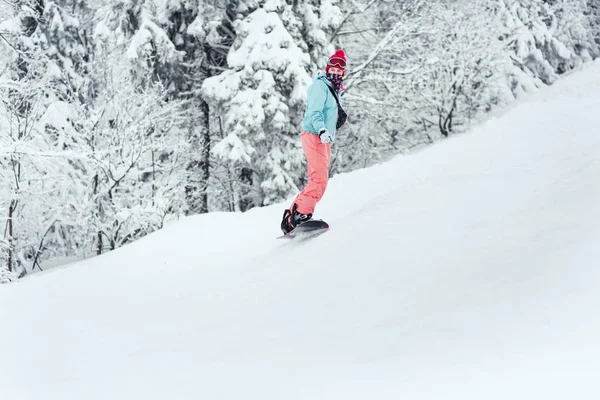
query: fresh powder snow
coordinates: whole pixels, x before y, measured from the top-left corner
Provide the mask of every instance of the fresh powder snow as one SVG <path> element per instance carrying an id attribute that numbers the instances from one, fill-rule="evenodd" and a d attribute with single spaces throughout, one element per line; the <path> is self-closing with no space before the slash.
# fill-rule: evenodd
<path id="1" fill-rule="evenodd" d="M 332 226 L 329 231 L 308 241 L 275 240 L 285 203 L 241 213 L 213 213 L 186 219 L 106 255 L 46 271 L 0 287 L 0 398 L 13 400 L 36 399 L 275 399 L 279 400 L 356 399 L 599 399 L 597 379 L 600 369 L 600 181 L 600 62 L 594 62 L 481 124 L 472 131 L 371 168 L 335 176 L 316 212 Z"/>

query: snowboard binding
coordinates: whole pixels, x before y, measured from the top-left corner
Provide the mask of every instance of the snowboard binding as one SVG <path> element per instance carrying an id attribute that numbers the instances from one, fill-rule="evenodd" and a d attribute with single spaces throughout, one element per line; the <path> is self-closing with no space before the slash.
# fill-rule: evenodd
<path id="1" fill-rule="evenodd" d="M 312 214 L 302 214 L 297 211 L 297 205 L 298 204 L 294 203 L 292 209 L 286 209 L 284 212 L 281 224 L 281 229 L 284 234 L 287 234 L 294 230 L 299 225 L 311 220 L 312 218 Z"/>

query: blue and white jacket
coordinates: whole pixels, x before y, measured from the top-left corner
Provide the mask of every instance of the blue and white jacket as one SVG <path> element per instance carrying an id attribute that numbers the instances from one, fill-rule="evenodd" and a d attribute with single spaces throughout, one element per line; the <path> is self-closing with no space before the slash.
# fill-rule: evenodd
<path id="1" fill-rule="evenodd" d="M 308 91 L 305 113 L 301 125 L 302 130 L 314 134 L 318 134 L 320 129 L 325 128 L 331 133 L 333 138 L 335 138 L 337 118 L 338 118 L 338 109 L 336 101 L 328 87 L 333 85 L 327 79 L 323 73 L 319 72 L 315 77 L 311 85 L 309 86 Z M 341 98 L 338 96 L 341 105 Z"/>

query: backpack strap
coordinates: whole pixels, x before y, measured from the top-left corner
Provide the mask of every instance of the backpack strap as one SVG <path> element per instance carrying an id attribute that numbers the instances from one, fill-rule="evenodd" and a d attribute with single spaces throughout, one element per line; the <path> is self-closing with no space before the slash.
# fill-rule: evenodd
<path id="1" fill-rule="evenodd" d="M 339 108 L 340 107 L 341 107 L 338 97 L 334 89 L 330 85 L 326 84 L 328 88 L 334 97 Z"/>
<path id="2" fill-rule="evenodd" d="M 340 127 L 344 125 L 345 121 L 346 123 L 347 115 L 346 113 L 341 106 L 337 95 L 334 89 L 330 85 L 326 84 L 326 85 L 332 94 L 337 104 L 338 108 L 338 118 L 336 122 L 336 129 L 342 128 Z"/>

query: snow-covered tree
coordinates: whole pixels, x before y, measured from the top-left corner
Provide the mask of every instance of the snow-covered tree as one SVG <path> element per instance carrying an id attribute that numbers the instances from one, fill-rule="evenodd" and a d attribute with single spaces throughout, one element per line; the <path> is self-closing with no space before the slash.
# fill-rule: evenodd
<path id="1" fill-rule="evenodd" d="M 0 284 L 3 284 L 12 282 L 16 280 L 16 279 L 15 275 L 10 272 L 7 267 L 6 263 L 0 261 Z M 0 258 L 2 253 L 4 252 L 0 252 Z"/>
<path id="2" fill-rule="evenodd" d="M 554 36 L 568 48 L 572 53 L 570 61 L 566 66 L 560 68 L 566 71 L 579 67 L 584 63 L 593 60 L 600 54 L 600 50 L 596 41 L 597 34 L 592 26 L 593 20 L 590 16 L 593 12 L 593 8 L 588 5 L 586 0 L 562 0 L 564 1 L 550 3 L 550 10 L 556 16 L 551 21 L 549 28 Z"/>
<path id="3" fill-rule="evenodd" d="M 52 102 L 58 92 L 54 79 L 61 73 L 52 62 L 50 54 L 40 46 L 39 21 L 43 21 L 43 8 L 37 3 L 15 11 L 14 18 L 6 21 L 0 29 L 8 33 L 6 40 L 0 44 L 4 64 L 0 69 L 0 188 L 0 209 L 5 223 L 3 252 L 9 271 L 14 271 L 20 276 L 39 265 L 43 257 L 47 256 L 47 244 L 61 220 L 67 216 L 68 211 L 62 201 L 69 188 L 68 181 L 63 178 L 71 169 L 69 162 L 72 155 L 66 145 L 71 140 L 68 136 L 49 127 L 49 116 Z"/>
<path id="4" fill-rule="evenodd" d="M 358 2 L 367 11 L 352 21 L 352 29 L 348 28 L 339 33 L 341 44 L 354 49 L 355 61 L 346 80 L 348 89 L 344 96 L 351 116 L 355 116 L 336 144 L 334 163 L 335 172 L 362 167 L 406 148 L 433 141 L 465 127 L 467 122 L 485 114 L 498 104 L 505 104 L 521 94 L 551 83 L 560 75 L 596 57 L 598 53 L 590 24 L 591 10 L 582 0 L 543 1 L 539 0 L 444 0 L 429 2 L 416 0 L 404 2 L 365 2 Z M 350 11 L 357 2 L 351 2 Z"/>
<path id="5" fill-rule="evenodd" d="M 93 11 L 88 7 L 86 2 L 70 0 L 45 1 L 44 17 L 41 21 L 37 35 L 40 47 L 46 51 L 56 72 L 54 83 L 57 89 L 58 100 L 70 102 L 73 97 L 79 96 L 79 101 L 84 101 L 89 94 L 86 90 L 89 86 L 86 79 L 89 71 L 88 66 L 90 55 L 93 51 L 90 34 L 93 29 L 88 17 Z"/>
<path id="6" fill-rule="evenodd" d="M 208 105 L 201 95 L 201 84 L 205 79 L 218 73 L 225 67 L 225 58 L 234 38 L 230 18 L 236 17 L 237 1 L 223 1 L 212 3 L 193 1 L 172 0 L 167 2 L 156 1 L 157 15 L 157 22 L 165 31 L 168 37 L 178 51 L 182 53 L 181 59 L 157 65 L 158 75 L 168 89 L 170 97 L 185 100 L 185 124 L 181 127 L 187 131 L 187 164 L 185 168 L 185 178 L 186 214 L 204 213 L 209 211 L 208 186 L 211 168 L 211 141 Z"/>
<path id="7" fill-rule="evenodd" d="M 396 84 L 407 92 L 408 87 L 414 91 L 410 94 L 416 101 L 405 103 L 405 107 L 412 115 L 412 125 L 431 123 L 446 138 L 458 125 L 464 125 L 473 118 L 491 110 L 492 106 L 508 100 L 509 94 L 499 82 L 504 62 L 504 47 L 495 34 L 501 29 L 493 17 L 493 2 L 486 0 L 474 0 L 468 3 L 451 0 L 441 0 L 428 10 L 428 25 L 436 28 L 421 35 L 425 57 L 418 56 L 414 72 L 399 75 Z"/>
<path id="8" fill-rule="evenodd" d="M 586 0 L 586 4 L 587 8 L 585 14 L 587 16 L 590 26 L 590 33 L 594 42 L 598 46 L 600 46 L 600 3 L 596 0 Z"/>
<path id="9" fill-rule="evenodd" d="M 545 84 L 551 84 L 563 73 L 573 69 L 594 58 L 598 55 L 598 49 L 595 43 L 589 20 L 585 14 L 587 6 L 583 0 L 565 0 L 550 2 L 539 0 L 501 0 L 498 14 L 505 27 L 504 39 L 513 53 L 512 58 L 514 64 L 527 75 Z M 520 85 L 519 80 L 515 78 L 515 86 L 517 90 Z"/>
<path id="10" fill-rule="evenodd" d="M 97 77 L 95 95 L 85 106 L 86 111 L 79 123 L 81 131 L 86 138 L 93 163 L 88 198 L 90 211 L 87 226 L 94 230 L 92 236 L 96 238 L 94 246 L 97 254 L 113 249 L 160 228 L 169 214 L 177 215 L 183 206 L 182 176 L 181 172 L 184 161 L 184 143 L 182 139 L 182 103 L 168 98 L 168 91 L 157 77 L 157 66 L 177 60 L 181 56 L 162 28 L 156 24 L 152 8 L 141 2 L 115 2 L 100 10 L 101 19 L 95 30 L 96 48 L 92 74 Z"/>
<path id="11" fill-rule="evenodd" d="M 418 58 L 426 56 L 421 48 L 422 36 L 434 28 L 429 29 L 425 19 L 424 2 L 417 0 L 400 2 L 374 1 L 354 1 L 346 3 L 342 10 L 346 16 L 343 27 L 337 33 L 340 46 L 344 48 L 349 56 L 349 63 L 345 85 L 347 89 L 342 96 L 345 100 L 345 107 L 349 112 L 349 122 L 340 133 L 333 149 L 332 170 L 335 173 L 364 167 L 380 160 L 406 146 L 407 136 L 405 132 L 411 132 L 410 116 L 407 110 L 407 102 L 415 101 L 398 82 L 402 76 L 413 73 L 418 65 Z"/>
<path id="12" fill-rule="evenodd" d="M 311 81 L 311 73 L 317 69 L 309 54 L 309 48 L 303 38 L 311 36 L 313 49 L 318 50 L 319 37 L 324 38 L 324 27 L 317 23 L 315 13 L 316 2 L 300 5 L 288 4 L 283 1 L 262 1 L 251 4 L 240 5 L 239 13 L 243 16 L 233 23 L 236 39 L 226 61 L 230 69 L 205 81 L 202 87 L 205 97 L 213 109 L 213 115 L 218 115 L 217 130 L 220 134 L 220 140 L 213 149 L 216 156 L 225 162 L 223 169 L 216 178 L 222 180 L 223 196 L 229 200 L 229 209 L 245 211 L 253 207 L 272 203 L 281 200 L 296 190 L 304 173 L 302 152 L 298 138 L 300 122 L 304 111 L 306 90 Z M 303 34 L 303 19 L 298 17 L 300 13 L 314 25 L 312 35 Z"/>
<path id="13" fill-rule="evenodd" d="M 174 135 L 168 131 L 177 129 L 178 109 L 176 104 L 166 102 L 165 92 L 153 85 L 134 86 L 127 82 L 128 71 L 111 70 L 104 89 L 99 93 L 95 104 L 104 108 L 93 110 L 91 123 L 83 124 L 83 131 L 87 133 L 95 169 L 89 193 L 91 211 L 86 225 L 95 230 L 97 241 L 95 246 L 97 253 L 113 249 L 160 228 L 167 216 L 181 207 L 181 162 L 182 142 L 170 142 Z"/>

